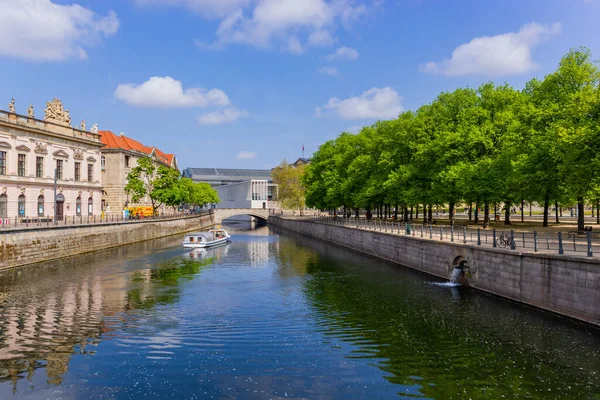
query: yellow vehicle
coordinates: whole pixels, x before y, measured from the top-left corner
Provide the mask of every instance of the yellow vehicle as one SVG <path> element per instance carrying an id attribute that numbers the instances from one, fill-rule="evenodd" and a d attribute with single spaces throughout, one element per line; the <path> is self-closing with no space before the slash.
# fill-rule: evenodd
<path id="1" fill-rule="evenodd" d="M 138 218 L 143 218 L 152 217 L 153 215 L 153 210 L 152 206 L 138 206 L 136 207 L 128 207 L 127 209 L 129 212 L 130 218 L 134 219 L 140 217 Z"/>

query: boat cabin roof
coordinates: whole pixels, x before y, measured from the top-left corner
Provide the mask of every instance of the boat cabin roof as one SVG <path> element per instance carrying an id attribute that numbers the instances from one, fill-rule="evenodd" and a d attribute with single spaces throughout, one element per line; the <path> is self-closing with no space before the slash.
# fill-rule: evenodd
<path id="1" fill-rule="evenodd" d="M 188 237 L 203 237 L 208 240 L 213 240 L 214 238 L 212 234 L 213 233 L 205 232 L 197 232 L 195 233 L 190 233 L 185 236 Z"/>

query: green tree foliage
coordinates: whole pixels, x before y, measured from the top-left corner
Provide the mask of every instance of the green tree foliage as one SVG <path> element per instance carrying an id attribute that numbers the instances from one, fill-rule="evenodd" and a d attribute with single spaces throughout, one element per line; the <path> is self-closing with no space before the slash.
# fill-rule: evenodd
<path id="1" fill-rule="evenodd" d="M 303 177 L 307 205 L 321 209 L 354 208 L 385 210 L 401 208 L 406 219 L 408 207 L 420 205 L 431 210 L 432 206 L 448 206 L 450 220 L 457 204 L 465 203 L 485 208 L 484 225 L 489 223 L 491 205 L 504 204 L 505 224 L 510 224 L 510 207 L 527 201 L 545 205 L 544 225 L 548 224 L 550 204 L 579 204 L 579 228 L 583 229 L 583 207 L 586 200 L 600 202 L 600 73 L 587 48 L 573 49 L 562 59 L 557 70 L 543 79 L 529 81 L 521 92 L 506 85 L 483 84 L 477 89 L 462 88 L 440 94 L 432 103 L 423 106 L 415 112 L 404 112 L 395 120 L 378 122 L 361 130 L 358 134 L 343 133 L 322 145 L 315 154 Z"/>
<path id="2" fill-rule="evenodd" d="M 280 165 L 273 169 L 271 174 L 273 179 L 273 182 L 278 185 L 278 200 L 283 208 L 303 210 L 305 207 L 305 192 L 302 180 L 304 174 L 305 168 L 304 164 L 295 167 L 284 160 Z"/>
<path id="3" fill-rule="evenodd" d="M 164 204 L 176 208 L 183 204 L 188 204 L 201 207 L 209 204 L 221 202 L 216 192 L 208 183 L 196 183 L 188 178 L 180 178 L 179 171 L 161 165 L 157 168 L 154 162 L 149 158 L 140 158 L 135 166 L 128 175 L 128 180 L 125 190 L 131 197 L 132 200 L 135 204 L 145 197 L 149 197 L 155 214 L 157 209 Z"/>

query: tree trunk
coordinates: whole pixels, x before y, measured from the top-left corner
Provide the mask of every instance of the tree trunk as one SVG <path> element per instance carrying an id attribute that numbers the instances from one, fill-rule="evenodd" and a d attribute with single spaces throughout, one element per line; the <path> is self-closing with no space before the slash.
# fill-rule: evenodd
<path id="1" fill-rule="evenodd" d="M 490 223 L 490 212 L 489 201 L 486 200 L 484 203 L 484 218 L 483 227 L 485 228 L 489 227 Z"/>
<path id="2" fill-rule="evenodd" d="M 479 208 L 480 206 L 479 202 L 476 202 L 475 205 L 474 222 L 476 224 L 480 223 L 479 222 Z"/>
<path id="3" fill-rule="evenodd" d="M 521 204 L 521 222 L 524 222 L 524 209 L 525 203 L 523 198 L 522 197 Z"/>
<path id="4" fill-rule="evenodd" d="M 419 204 L 417 204 L 416 207 L 416 212 L 415 219 L 417 219 L 418 221 L 419 217 Z"/>
<path id="5" fill-rule="evenodd" d="M 532 217 L 532 204 L 530 201 L 529 206 L 529 216 Z"/>
<path id="6" fill-rule="evenodd" d="M 454 210 L 455 206 L 454 202 L 450 202 L 449 205 L 449 217 L 450 225 L 453 225 L 454 223 Z"/>
<path id="7" fill-rule="evenodd" d="M 432 204 L 430 204 L 428 208 L 428 222 L 432 222 L 433 220 L 432 208 Z"/>
<path id="8" fill-rule="evenodd" d="M 397 200 L 396 199 L 395 208 L 394 214 L 394 218 L 397 222 L 398 218 L 398 209 L 399 205 Z"/>
<path id="9" fill-rule="evenodd" d="M 548 227 L 549 211 L 549 203 L 550 199 L 549 198 L 549 194 L 546 194 L 545 198 L 544 199 L 544 203 L 543 222 L 543 227 Z"/>
<path id="10" fill-rule="evenodd" d="M 600 198 L 597 198 L 596 201 L 596 218 L 597 224 L 600 224 Z"/>
<path id="11" fill-rule="evenodd" d="M 360 218 L 360 210 L 361 209 L 357 208 L 355 210 L 355 218 L 358 219 Z"/>
<path id="12" fill-rule="evenodd" d="M 471 203 L 473 202 L 469 203 L 468 215 L 468 219 L 469 223 L 472 222 L 472 210 L 473 212 L 472 207 L 473 203 Z"/>
<path id="13" fill-rule="evenodd" d="M 409 213 L 408 208 L 406 205 L 403 205 L 403 211 L 404 209 L 403 215 L 404 213 L 403 218 L 404 222 L 408 222 Z"/>
<path id="14" fill-rule="evenodd" d="M 578 231 L 584 232 L 584 226 L 585 222 L 584 217 L 585 217 L 584 212 L 584 198 L 582 197 L 578 197 Z"/>
<path id="15" fill-rule="evenodd" d="M 511 203 L 508 201 L 506 201 L 505 204 L 505 212 L 504 225 L 511 225 L 510 218 L 510 211 Z"/>
<path id="16" fill-rule="evenodd" d="M 555 220 L 556 224 L 558 224 L 560 223 L 559 216 L 559 205 L 558 201 L 555 201 Z"/>
<path id="17" fill-rule="evenodd" d="M 411 204 L 410 211 L 410 221 L 413 221 L 413 210 L 414 208 Z"/>

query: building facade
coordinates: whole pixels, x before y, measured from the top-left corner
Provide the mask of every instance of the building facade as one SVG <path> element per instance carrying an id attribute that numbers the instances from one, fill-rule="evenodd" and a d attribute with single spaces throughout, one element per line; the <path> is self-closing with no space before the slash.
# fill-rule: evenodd
<path id="1" fill-rule="evenodd" d="M 276 196 L 277 190 L 277 186 L 266 180 L 252 180 L 243 182 L 220 186 L 213 188 L 216 190 L 221 201 L 217 206 L 219 208 L 232 208 L 255 209 L 269 209 L 275 207 L 273 201 Z"/>
<path id="2" fill-rule="evenodd" d="M 271 170 L 251 169 L 202 168 L 186 168 L 183 172 L 183 177 L 189 178 L 197 182 L 209 183 L 217 192 L 221 201 L 217 206 L 220 208 L 242 208 L 267 209 L 276 207 L 275 201 L 277 197 L 277 185 L 274 184 L 271 176 Z"/>
<path id="3" fill-rule="evenodd" d="M 176 158 L 173 154 L 167 154 L 154 147 L 148 147 L 137 141 L 126 136 L 122 133 L 117 135 L 110 131 L 100 131 L 101 140 L 104 145 L 101 151 L 101 163 L 102 167 L 101 174 L 101 180 L 103 187 L 102 205 L 107 214 L 119 214 L 127 207 L 150 206 L 151 202 L 148 196 L 137 203 L 133 203 L 125 191 L 128 175 L 137 164 L 138 159 L 148 157 L 152 159 L 157 167 L 161 165 L 178 170 Z M 159 211 L 164 214 L 165 210 L 163 206 Z"/>
<path id="4" fill-rule="evenodd" d="M 209 184 L 214 187 L 249 181 L 252 180 L 265 180 L 272 184 L 271 171 L 269 170 L 255 169 L 238 169 L 216 168 L 186 168 L 182 174 L 183 177 L 192 179 L 196 182 L 204 182 Z"/>
<path id="5" fill-rule="evenodd" d="M 100 150 L 103 145 L 97 132 L 97 124 L 87 131 L 84 120 L 81 121 L 81 128 L 71 126 L 71 117 L 58 98 L 47 103 L 43 120 L 35 118 L 32 104 L 27 110 L 27 116 L 17 114 L 14 99 L 9 104 L 8 111 L 0 110 L 0 221 L 4 224 L 14 223 L 15 219 L 36 221 L 52 219 L 56 210 L 58 220 L 74 216 L 92 216 L 101 214 L 101 157 Z M 53 195 L 56 187 L 56 203 Z"/>

